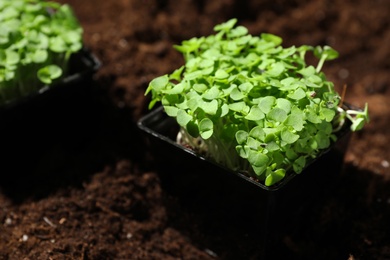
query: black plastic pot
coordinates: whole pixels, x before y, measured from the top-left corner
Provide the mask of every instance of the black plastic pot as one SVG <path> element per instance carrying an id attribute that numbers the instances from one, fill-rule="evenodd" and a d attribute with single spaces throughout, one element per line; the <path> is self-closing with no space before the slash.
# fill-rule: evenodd
<path id="1" fill-rule="evenodd" d="M 94 100 L 95 85 L 93 83 L 93 75 L 101 66 L 100 62 L 88 49 L 83 49 L 70 57 L 67 75 L 59 82 L 49 87 L 45 87 L 38 91 L 27 96 L 0 106 L 0 135 L 2 139 L 1 149 L 3 154 L 0 158 L 0 175 L 23 171 L 32 171 L 41 158 L 53 153 L 54 147 L 63 146 L 74 147 L 93 131 L 91 121 L 95 119 Z M 42 164 L 51 164 L 50 159 Z"/>
<path id="2" fill-rule="evenodd" d="M 271 248 L 276 243 L 280 243 L 282 234 L 293 232 L 301 227 L 310 216 L 306 215 L 308 208 L 330 189 L 342 167 L 344 154 L 348 144 L 350 128 L 347 127 L 341 132 L 337 143 L 332 146 L 329 150 L 323 153 L 300 174 L 290 174 L 280 185 L 269 187 L 255 181 L 238 172 L 233 172 L 176 143 L 176 136 L 179 130 L 179 126 L 174 119 L 167 116 L 160 107 L 139 120 L 138 125 L 141 130 L 147 134 L 148 147 L 152 152 L 154 165 L 160 175 L 164 189 L 170 194 L 179 198 L 183 205 L 193 212 L 199 212 L 203 217 L 203 223 L 207 223 L 205 229 L 209 232 L 214 229 L 220 237 L 226 228 L 230 229 L 234 228 L 259 240 L 259 246 L 270 249 L 266 253 L 275 253 Z"/>

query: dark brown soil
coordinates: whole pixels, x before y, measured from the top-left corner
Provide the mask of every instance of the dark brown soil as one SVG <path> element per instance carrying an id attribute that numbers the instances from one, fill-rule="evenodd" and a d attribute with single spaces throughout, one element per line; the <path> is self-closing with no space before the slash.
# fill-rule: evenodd
<path id="1" fill-rule="evenodd" d="M 340 58 L 325 65 L 325 71 L 340 91 L 343 85 L 349 86 L 345 100 L 360 107 L 369 102 L 371 121 L 362 132 L 353 135 L 344 162 L 344 171 L 332 181 L 334 187 L 328 195 L 318 200 L 303 219 L 299 232 L 282 232 L 278 247 L 269 247 L 268 253 L 281 259 L 390 259 L 390 150 L 387 146 L 390 142 L 390 72 L 390 2 L 386 0 L 341 0 L 333 1 L 317 0 L 273 1 L 237 0 L 205 1 L 201 0 L 137 0 L 68 0 L 78 17 L 85 31 L 85 43 L 104 63 L 95 78 L 93 108 L 90 112 L 90 131 L 80 124 L 81 138 L 65 138 L 70 133 L 61 133 L 50 141 L 52 145 L 37 155 L 32 163 L 28 158 L 35 153 L 33 148 L 30 155 L 24 155 L 13 166 L 21 171 L 0 170 L 0 259 L 258 259 L 262 257 L 261 236 L 256 234 L 255 227 L 248 231 L 248 219 L 232 220 L 229 210 L 214 220 L 206 217 L 213 211 L 198 205 L 196 212 L 180 203 L 181 198 L 170 194 L 161 184 L 159 171 L 143 137 L 137 130 L 136 121 L 147 112 L 148 98 L 143 95 L 149 81 L 157 76 L 172 71 L 184 62 L 172 45 L 195 36 L 211 34 L 213 26 L 234 16 L 254 34 L 268 32 L 283 36 L 285 46 L 306 44 L 313 45 L 330 45 L 340 52 Z"/>

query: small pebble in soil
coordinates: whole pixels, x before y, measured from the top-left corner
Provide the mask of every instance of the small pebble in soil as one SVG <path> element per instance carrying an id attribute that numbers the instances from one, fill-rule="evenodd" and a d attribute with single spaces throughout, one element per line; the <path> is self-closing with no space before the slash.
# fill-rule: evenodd
<path id="1" fill-rule="evenodd" d="M 122 48 L 123 48 L 127 47 L 128 43 L 125 39 L 121 39 L 120 41 L 119 39 L 118 45 Z"/>
<path id="2" fill-rule="evenodd" d="M 4 225 L 8 226 L 12 224 L 12 219 L 10 218 L 6 218 L 4 224 Z"/>
<path id="3" fill-rule="evenodd" d="M 43 217 L 43 220 L 49 225 L 54 228 L 56 228 L 56 225 L 51 222 L 47 217 Z"/>
<path id="4" fill-rule="evenodd" d="M 29 235 L 24 234 L 22 237 L 22 241 L 25 242 L 27 241 L 29 237 L 27 236 Z"/>
<path id="5" fill-rule="evenodd" d="M 381 163 L 382 167 L 387 168 L 390 166 L 390 164 L 387 160 L 383 160 Z"/>
<path id="6" fill-rule="evenodd" d="M 218 257 L 218 255 L 214 252 L 211 250 L 206 248 L 204 251 L 209 255 L 213 257 Z"/>
<path id="7" fill-rule="evenodd" d="M 131 239 L 133 235 L 131 233 L 127 233 L 126 237 L 127 239 Z"/>

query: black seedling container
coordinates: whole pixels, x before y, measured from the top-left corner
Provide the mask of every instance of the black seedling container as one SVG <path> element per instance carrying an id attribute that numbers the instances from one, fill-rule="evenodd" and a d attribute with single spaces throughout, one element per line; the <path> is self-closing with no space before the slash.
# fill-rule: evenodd
<path id="1" fill-rule="evenodd" d="M 92 132 L 91 126 L 96 112 L 94 108 L 94 94 L 95 90 L 92 77 L 101 65 L 98 59 L 87 49 L 83 49 L 77 53 L 72 55 L 69 61 L 68 71 L 67 75 L 57 83 L 49 87 L 45 86 L 37 92 L 0 106 L 0 134 L 2 138 L 2 146 L 3 156 L 0 157 L 0 175 L 7 175 L 11 172 L 32 171 L 40 159 L 48 154 L 52 154 L 53 147 L 66 146 L 76 149 L 77 144 Z M 51 164 L 50 160 L 41 163 Z"/>
<path id="2" fill-rule="evenodd" d="M 170 194 L 178 198 L 184 206 L 192 212 L 198 212 L 202 217 L 202 223 L 205 223 L 205 229 L 209 235 L 223 236 L 225 230 L 237 229 L 245 236 L 251 236 L 259 241 L 259 246 L 263 247 L 264 251 L 268 258 L 277 258 L 277 253 L 271 248 L 281 248 L 281 235 L 297 231 L 309 217 L 305 212 L 322 196 L 328 192 L 341 170 L 344 154 L 348 144 L 350 130 L 347 126 L 340 134 L 338 141 L 327 151 L 323 153 L 300 174 L 292 174 L 283 180 L 280 185 L 268 187 L 247 177 L 243 174 L 231 171 L 180 145 L 175 142 L 179 127 L 174 118 L 167 116 L 161 106 L 142 118 L 138 123 L 139 128 L 148 136 L 148 147 L 152 152 L 154 166 L 158 171 L 162 181 L 163 188 Z"/>

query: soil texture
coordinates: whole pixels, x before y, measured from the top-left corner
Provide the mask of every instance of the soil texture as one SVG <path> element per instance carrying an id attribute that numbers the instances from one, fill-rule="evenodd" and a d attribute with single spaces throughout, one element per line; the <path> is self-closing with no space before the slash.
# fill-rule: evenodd
<path id="1" fill-rule="evenodd" d="M 215 1 L 193 0 L 115 0 L 60 0 L 72 6 L 84 29 L 84 45 L 101 60 L 102 66 L 88 85 L 90 93 L 77 95 L 78 101 L 68 97 L 59 108 L 39 110 L 39 119 L 23 124 L 23 117 L 14 117 L 9 124 L 18 126 L 16 130 L 2 136 L 7 150 L 3 149 L 0 173 L 0 259 L 267 259 L 390 259 L 390 150 L 388 146 L 390 142 L 390 1 L 386 0 L 295 0 L 291 1 L 267 0 L 225 0 Z M 206 187 L 200 182 L 187 183 L 188 191 L 172 192 L 164 182 L 163 175 L 171 171 L 179 175 L 197 170 L 185 165 L 160 163 L 146 138 L 138 129 L 136 123 L 148 110 L 149 97 L 143 96 L 148 84 L 154 77 L 173 71 L 183 64 L 183 58 L 171 47 L 184 40 L 213 33 L 213 26 L 234 17 L 249 30 L 251 34 L 272 33 L 283 37 L 283 46 L 300 45 L 329 45 L 340 52 L 340 58 L 325 64 L 324 71 L 340 92 L 347 85 L 346 101 L 361 108 L 368 101 L 371 121 L 361 132 L 352 135 L 344 160 L 342 171 L 325 182 L 329 189 L 294 220 L 299 224 L 291 228 L 267 230 L 277 240 L 270 242 L 260 227 L 273 221 L 258 221 L 245 205 L 234 185 L 227 188 Z M 276 216 L 286 222 L 292 220 L 286 215 Z M 258 198 L 252 197 L 254 203 Z"/>

